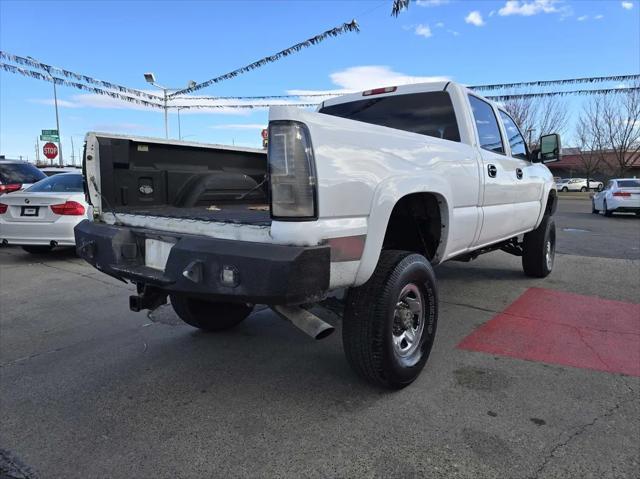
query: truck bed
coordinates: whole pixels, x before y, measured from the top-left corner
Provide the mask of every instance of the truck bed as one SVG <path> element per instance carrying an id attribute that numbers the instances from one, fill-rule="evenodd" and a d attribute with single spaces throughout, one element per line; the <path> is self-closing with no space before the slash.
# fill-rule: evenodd
<path id="1" fill-rule="evenodd" d="M 127 214 L 145 216 L 177 218 L 188 220 L 193 220 L 252 225 L 261 226 L 270 226 L 271 220 L 269 206 L 265 204 L 221 204 L 223 205 L 203 206 L 190 207 L 188 208 L 163 205 L 119 207 L 115 208 L 115 214 Z"/>

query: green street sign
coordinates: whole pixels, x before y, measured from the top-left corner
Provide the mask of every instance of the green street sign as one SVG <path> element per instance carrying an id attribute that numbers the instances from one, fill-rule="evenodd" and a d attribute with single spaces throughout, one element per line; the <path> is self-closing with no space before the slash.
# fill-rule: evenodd
<path id="1" fill-rule="evenodd" d="M 42 141 L 53 142 L 59 142 L 59 136 L 55 135 L 44 135 L 44 134 L 40 136 L 40 140 Z"/>
<path id="2" fill-rule="evenodd" d="M 42 136 L 59 136 L 59 133 L 57 129 L 53 129 L 51 130 L 42 130 L 41 133 Z"/>

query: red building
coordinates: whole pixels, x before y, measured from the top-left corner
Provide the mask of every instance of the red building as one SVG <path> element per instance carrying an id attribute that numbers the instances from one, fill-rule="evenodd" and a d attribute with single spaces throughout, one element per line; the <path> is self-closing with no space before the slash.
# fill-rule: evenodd
<path id="1" fill-rule="evenodd" d="M 559 161 L 547 164 L 555 177 L 568 178 L 576 177 L 581 178 L 586 178 L 586 173 L 585 164 L 579 148 L 563 148 L 561 158 Z M 592 179 L 603 181 L 618 176 L 617 169 L 617 160 L 612 152 L 604 152 L 604 161 L 600 161 L 598 165 L 597 171 L 588 176 Z M 640 155 L 636 155 L 634 162 L 625 174 L 625 176 L 634 177 L 640 177 Z"/>

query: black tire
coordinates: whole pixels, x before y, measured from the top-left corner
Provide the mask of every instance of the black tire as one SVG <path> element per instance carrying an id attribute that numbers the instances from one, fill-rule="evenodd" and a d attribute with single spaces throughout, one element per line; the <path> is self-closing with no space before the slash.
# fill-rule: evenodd
<path id="1" fill-rule="evenodd" d="M 524 235 L 523 248 L 522 264 L 524 272 L 527 276 L 542 278 L 547 276 L 551 273 L 554 261 L 556 236 L 554 219 L 546 214 L 539 226 L 534 230 Z"/>
<path id="2" fill-rule="evenodd" d="M 568 190 L 569 192 L 568 187 L 564 186 L 566 187 L 564 187 L 560 190 L 563 192 L 568 192 Z"/>
<path id="3" fill-rule="evenodd" d="M 610 217 L 613 215 L 613 211 L 609 210 L 608 211 L 606 199 L 603 203 L 603 208 L 604 216 L 609 217 Z"/>
<path id="4" fill-rule="evenodd" d="M 253 310 L 253 306 L 242 303 L 233 303 L 213 302 L 181 295 L 171 294 L 170 297 L 171 305 L 178 316 L 186 323 L 194 327 L 211 332 L 227 330 L 234 327 L 248 317 Z"/>
<path id="5" fill-rule="evenodd" d="M 582 192 L 586 192 L 587 190 L 587 188 L 585 187 L 581 187 L 580 191 Z"/>
<path id="6" fill-rule="evenodd" d="M 603 184 L 598 184 L 597 188 L 595 189 L 599 192 L 603 190 Z"/>
<path id="7" fill-rule="evenodd" d="M 52 251 L 53 247 L 49 245 L 25 245 L 21 246 L 23 250 L 31 254 L 37 255 L 41 255 L 46 254 Z"/>
<path id="8" fill-rule="evenodd" d="M 599 209 L 598 211 L 595 206 L 595 202 L 593 199 L 592 201 L 592 214 L 599 214 Z"/>
<path id="9" fill-rule="evenodd" d="M 419 375 L 427 361 L 435 338 L 438 312 L 438 298 L 435 274 L 426 257 L 411 252 L 390 250 L 382 252 L 374 273 L 366 283 L 347 292 L 342 333 L 343 345 L 348 362 L 358 374 L 373 385 L 391 389 L 400 389 L 412 383 Z M 419 304 L 421 308 L 419 312 L 411 306 Z M 413 342 L 409 338 L 408 331 L 412 331 Z"/>

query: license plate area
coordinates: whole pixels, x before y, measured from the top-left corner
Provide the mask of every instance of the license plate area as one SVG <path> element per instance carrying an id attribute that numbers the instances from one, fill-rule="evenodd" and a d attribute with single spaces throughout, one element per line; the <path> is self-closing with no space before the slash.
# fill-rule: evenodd
<path id="1" fill-rule="evenodd" d="M 145 265 L 156 270 L 165 271 L 166 266 L 171 249 L 174 245 L 173 243 L 153 239 L 145 238 Z"/>
<path id="2" fill-rule="evenodd" d="M 26 217 L 37 217 L 39 212 L 39 207 L 37 206 L 22 206 L 21 209 L 21 216 Z"/>

